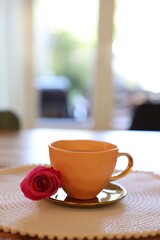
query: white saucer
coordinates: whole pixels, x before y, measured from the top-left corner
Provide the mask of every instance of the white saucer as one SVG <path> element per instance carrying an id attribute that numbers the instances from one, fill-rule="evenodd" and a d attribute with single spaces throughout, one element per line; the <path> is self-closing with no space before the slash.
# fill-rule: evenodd
<path id="1" fill-rule="evenodd" d="M 57 193 L 53 195 L 48 199 L 50 200 L 54 203 L 68 206 L 79 207 L 89 207 L 107 205 L 115 203 L 119 201 L 126 196 L 127 192 L 125 188 L 120 185 L 116 183 L 109 183 L 107 187 L 108 188 L 103 189 L 94 199 L 84 200 L 75 199 L 67 196 L 67 195 L 62 188 L 61 188 L 56 192 Z"/>

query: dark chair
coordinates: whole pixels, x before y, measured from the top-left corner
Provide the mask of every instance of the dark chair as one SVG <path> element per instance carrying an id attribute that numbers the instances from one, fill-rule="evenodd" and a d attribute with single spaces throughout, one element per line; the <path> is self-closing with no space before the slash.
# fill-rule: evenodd
<path id="1" fill-rule="evenodd" d="M 0 131 L 16 131 L 20 129 L 20 121 L 17 115 L 11 111 L 0 111 Z"/>
<path id="2" fill-rule="evenodd" d="M 160 131 L 160 103 L 152 103 L 148 101 L 136 107 L 135 110 L 130 128 L 130 130 L 137 130 L 154 131 Z"/>
<path id="3" fill-rule="evenodd" d="M 69 117 L 67 102 L 67 93 L 64 91 L 60 89 L 43 89 L 41 92 L 41 100 L 40 98 L 41 106 L 41 113 L 42 117 L 53 118 L 65 118 Z"/>

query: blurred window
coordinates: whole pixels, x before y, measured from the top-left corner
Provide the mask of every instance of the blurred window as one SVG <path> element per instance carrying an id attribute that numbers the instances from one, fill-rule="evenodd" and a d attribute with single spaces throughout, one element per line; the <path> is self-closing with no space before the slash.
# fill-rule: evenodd
<path id="1" fill-rule="evenodd" d="M 70 118 L 80 122 L 85 122 L 90 115 L 91 109 L 90 97 L 91 93 L 91 87 L 93 83 L 93 69 L 95 57 L 95 48 L 97 40 L 98 8 L 98 0 L 66 0 L 34 0 L 34 53 L 36 77 L 35 84 L 39 94 L 39 118 Z"/>

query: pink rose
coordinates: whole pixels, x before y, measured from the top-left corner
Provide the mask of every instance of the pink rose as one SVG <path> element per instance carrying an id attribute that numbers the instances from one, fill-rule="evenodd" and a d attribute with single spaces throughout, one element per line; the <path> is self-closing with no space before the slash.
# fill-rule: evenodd
<path id="1" fill-rule="evenodd" d="M 42 199 L 47 198 L 56 193 L 59 187 L 61 187 L 61 173 L 58 171 L 57 171 L 51 167 L 38 166 L 29 172 L 22 182 L 20 184 L 21 189 L 25 196 L 26 197 L 32 200 L 38 200 Z"/>

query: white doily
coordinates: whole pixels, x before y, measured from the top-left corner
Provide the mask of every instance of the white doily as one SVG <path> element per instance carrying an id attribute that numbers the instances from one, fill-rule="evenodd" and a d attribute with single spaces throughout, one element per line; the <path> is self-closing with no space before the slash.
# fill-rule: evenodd
<path id="1" fill-rule="evenodd" d="M 160 176 L 151 173 L 141 172 L 133 172 L 116 182 L 119 183 L 125 187 L 127 191 L 127 196 L 117 203 L 103 207 L 89 208 L 73 208 L 66 206 L 55 205 L 54 203 L 44 200 L 36 201 L 32 201 L 24 197 L 24 196 L 20 189 L 19 184 L 25 176 L 34 166 L 22 166 L 24 167 L 19 167 L 3 169 L 0 170 L 0 229 L 5 232 L 18 233 L 22 235 L 28 234 L 33 237 L 37 236 L 41 238 L 47 237 L 51 239 L 55 237 L 62 239 L 66 238 L 71 239 L 75 238 L 82 239 L 86 237 L 91 240 L 96 237 L 99 239 L 105 237 L 111 239 L 115 237 L 119 239 L 123 237 L 127 238 L 134 237 L 143 237 L 160 235 Z"/>

